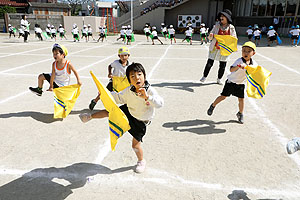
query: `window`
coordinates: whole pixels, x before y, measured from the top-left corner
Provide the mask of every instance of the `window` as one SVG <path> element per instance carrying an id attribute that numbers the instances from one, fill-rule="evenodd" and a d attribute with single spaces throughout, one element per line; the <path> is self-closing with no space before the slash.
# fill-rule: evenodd
<path id="1" fill-rule="evenodd" d="M 275 0 L 269 0 L 267 6 L 266 16 L 274 16 L 275 12 L 276 3 Z"/>
<path id="2" fill-rule="evenodd" d="M 267 6 L 267 2 L 269 1 L 266 0 L 260 0 L 259 3 L 258 12 L 258 16 L 265 16 Z"/>
<path id="3" fill-rule="evenodd" d="M 295 14 L 298 1 L 299 0 L 288 0 L 287 3 L 286 16 L 294 16 Z"/>
<path id="4" fill-rule="evenodd" d="M 275 15 L 278 16 L 284 16 L 284 13 L 286 5 L 285 0 L 277 0 L 278 4 L 277 2 L 276 13 Z"/>

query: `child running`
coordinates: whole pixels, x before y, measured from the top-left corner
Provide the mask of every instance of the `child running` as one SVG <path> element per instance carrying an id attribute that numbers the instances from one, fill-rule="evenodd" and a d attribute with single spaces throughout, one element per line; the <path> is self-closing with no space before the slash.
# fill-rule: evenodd
<path id="1" fill-rule="evenodd" d="M 127 26 L 122 26 L 121 30 L 120 31 L 120 36 L 121 37 L 117 38 L 117 42 L 119 39 L 122 39 L 123 43 L 125 40 L 125 34 L 126 28 L 125 27 Z"/>
<path id="2" fill-rule="evenodd" d="M 275 31 L 273 26 L 271 26 L 270 25 L 269 30 L 267 33 L 268 41 L 268 45 L 269 47 L 272 42 L 273 44 L 273 41 L 276 41 L 277 45 L 279 45 L 277 38 L 277 34 L 278 35 L 276 31 Z"/>
<path id="3" fill-rule="evenodd" d="M 8 24 L 9 37 L 10 39 L 12 34 L 15 38 L 14 26 L 13 28 L 11 25 L 11 24 Z"/>
<path id="4" fill-rule="evenodd" d="M 79 31 L 77 25 L 78 24 L 73 24 L 72 34 L 73 34 L 74 41 L 75 43 L 77 39 L 79 43 Z"/>
<path id="5" fill-rule="evenodd" d="M 190 45 L 192 45 L 192 40 L 193 28 L 191 26 L 187 26 L 187 28 L 185 32 L 185 38 L 181 41 L 184 42 L 186 40 L 190 42 Z"/>
<path id="6" fill-rule="evenodd" d="M 100 40 L 100 38 L 102 43 L 105 37 L 105 31 L 104 27 L 100 26 L 99 27 L 99 37 L 97 41 L 98 43 Z"/>
<path id="7" fill-rule="evenodd" d="M 120 108 L 125 114 L 129 120 L 129 124 L 131 128 L 128 132 L 133 136 L 132 143 L 132 147 L 138 159 L 137 165 L 135 171 L 135 172 L 140 173 L 144 172 L 146 165 L 146 160 L 144 159 L 142 146 L 143 138 L 146 133 L 146 126 L 150 123 L 154 116 L 155 112 L 155 108 L 159 108 L 163 106 L 164 102 L 162 98 L 158 94 L 154 88 L 150 86 L 150 85 L 146 79 L 146 73 L 144 68 L 141 64 L 137 63 L 131 63 L 126 70 L 126 75 L 128 80 L 131 85 L 122 91 L 118 93 L 114 92 L 111 93 L 115 100 L 117 104 L 124 104 Z M 101 110 L 93 114 L 88 113 L 84 113 L 79 116 L 81 120 L 85 123 L 92 119 L 97 118 L 104 118 L 109 116 L 109 113 L 105 110 Z"/>
<path id="8" fill-rule="evenodd" d="M 227 9 L 223 10 L 225 11 L 219 13 L 218 16 L 218 21 L 214 27 L 213 28 L 209 36 L 209 40 L 213 40 L 212 41 L 209 48 L 209 53 L 207 62 L 203 73 L 203 77 L 199 80 L 204 83 L 206 79 L 215 60 L 219 61 L 219 66 L 217 82 L 218 84 L 222 85 L 222 84 L 221 80 L 224 74 L 227 62 L 229 58 L 229 56 L 222 56 L 220 52 L 220 47 L 214 35 L 230 35 L 237 38 L 235 28 L 232 24 L 231 11 Z"/>
<path id="9" fill-rule="evenodd" d="M 254 36 L 256 46 L 259 46 L 260 42 L 261 35 L 261 31 L 260 31 L 258 26 L 255 27 Z"/>
<path id="10" fill-rule="evenodd" d="M 93 37 L 93 32 L 90 24 L 88 24 L 88 42 L 89 40 L 89 39 L 91 36 L 94 41 L 95 39 Z"/>
<path id="11" fill-rule="evenodd" d="M 154 40 L 158 40 L 163 46 L 163 42 L 159 39 L 157 33 L 156 28 L 154 25 L 152 28 L 152 34 L 151 32 L 152 36 L 152 45 L 156 44 L 154 42 Z"/>
<path id="12" fill-rule="evenodd" d="M 130 64 L 128 60 L 130 55 L 130 52 L 128 48 L 126 47 L 121 47 L 118 51 L 118 57 L 121 59 L 116 60 L 108 66 L 108 78 L 110 78 L 110 80 L 107 86 L 107 89 L 112 92 L 113 90 L 113 83 L 114 77 L 124 77 L 122 78 L 126 79 L 126 70 L 127 68 Z M 92 100 L 89 106 L 89 110 L 93 110 L 95 106 L 100 99 L 100 95 L 98 94 L 96 98 Z"/>
<path id="13" fill-rule="evenodd" d="M 39 24 L 35 24 L 35 33 L 39 40 L 43 41 L 42 34 L 42 29 L 41 29 Z"/>
<path id="14" fill-rule="evenodd" d="M 149 37 L 151 34 L 150 28 L 148 24 L 145 24 L 144 32 L 146 36 L 147 40 L 148 43 L 149 41 Z"/>
<path id="15" fill-rule="evenodd" d="M 133 32 L 130 25 L 128 25 L 125 33 L 126 34 L 127 42 L 127 46 L 129 44 L 130 45 L 131 44 L 132 36 L 132 32 Z"/>
<path id="16" fill-rule="evenodd" d="M 55 27 L 54 26 L 53 24 L 51 27 L 51 34 L 52 40 L 54 38 L 56 42 L 56 34 L 57 32 Z"/>
<path id="17" fill-rule="evenodd" d="M 252 41 L 253 36 L 253 32 L 254 32 L 251 25 L 249 25 L 247 31 L 246 31 L 248 38 L 249 41 Z"/>
<path id="18" fill-rule="evenodd" d="M 201 45 L 203 44 L 203 40 L 207 45 L 207 32 L 206 34 L 207 30 L 204 23 L 203 22 L 200 26 L 200 33 L 201 41 Z"/>
<path id="19" fill-rule="evenodd" d="M 61 23 L 59 26 L 58 32 L 59 30 L 59 35 L 62 41 L 63 37 L 64 38 L 67 40 L 66 36 L 65 35 L 65 30 L 63 26 L 62 25 Z"/>
<path id="20" fill-rule="evenodd" d="M 49 38 L 51 38 L 51 25 L 49 24 L 47 24 L 47 26 L 45 30 L 48 37 Z"/>
<path id="21" fill-rule="evenodd" d="M 172 43 L 173 38 L 175 43 L 176 43 L 175 34 L 175 28 L 174 30 L 173 25 L 170 25 L 168 31 L 169 37 L 171 41 L 171 45 Z"/>
<path id="22" fill-rule="evenodd" d="M 54 44 L 52 50 L 54 60 L 55 60 L 52 65 L 52 72 L 47 74 L 43 73 L 38 76 L 38 87 L 34 88 L 29 86 L 29 90 L 39 96 L 42 96 L 43 90 L 42 91 L 44 81 L 47 80 L 50 84 L 49 89 L 46 91 L 51 91 L 55 88 L 66 86 L 70 84 L 70 77 L 72 70 L 77 79 L 77 84 L 82 85 L 82 83 L 76 70 L 73 65 L 69 61 L 65 59 L 68 53 L 67 49 L 62 45 L 58 44 Z"/>
<path id="23" fill-rule="evenodd" d="M 246 72 L 247 66 L 251 66 L 255 67 L 259 66 L 257 64 L 252 58 L 255 54 L 256 47 L 254 43 L 250 41 L 247 41 L 242 47 L 242 57 L 237 59 L 230 68 L 230 72 L 231 72 L 228 76 L 226 81 L 222 92 L 210 106 L 207 112 L 208 115 L 212 115 L 215 108 L 220 102 L 224 100 L 231 95 L 238 97 L 239 105 L 238 103 L 239 111 L 236 115 L 238 119 L 239 122 L 243 124 L 244 122 L 244 117 L 243 113 L 244 109 L 244 91 L 245 87 L 244 83 L 246 79 Z"/>
<path id="24" fill-rule="evenodd" d="M 166 25 L 163 23 L 161 23 L 161 32 L 162 34 L 165 39 L 166 41 L 167 39 L 167 37 L 168 33 Z"/>
<path id="25" fill-rule="evenodd" d="M 299 25 L 296 25 L 296 27 L 293 27 L 295 28 L 291 30 L 290 33 L 292 35 L 291 38 L 292 42 L 292 46 L 298 47 L 296 46 L 298 45 L 297 42 L 298 44 L 299 34 L 300 32 Z"/>
<path id="26" fill-rule="evenodd" d="M 81 40 L 84 36 L 86 40 L 87 43 L 88 41 L 87 37 L 88 35 L 88 30 L 87 25 L 84 25 L 82 31 L 82 35 Z"/>

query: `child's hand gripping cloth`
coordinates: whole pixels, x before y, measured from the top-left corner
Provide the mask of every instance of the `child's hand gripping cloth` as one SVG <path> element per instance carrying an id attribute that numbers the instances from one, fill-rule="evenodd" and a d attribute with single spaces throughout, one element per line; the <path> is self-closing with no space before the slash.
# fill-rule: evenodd
<path id="1" fill-rule="evenodd" d="M 222 56 L 228 56 L 232 54 L 230 53 L 237 51 L 237 38 L 234 37 L 230 35 L 214 35 L 214 36 L 218 42 L 218 43 L 220 47 L 220 52 Z"/>
<path id="2" fill-rule="evenodd" d="M 113 79 L 113 89 L 115 92 L 119 92 L 130 86 L 130 85 L 126 76 L 124 77 L 119 77 L 115 76 L 111 79 Z"/>
<path id="3" fill-rule="evenodd" d="M 279 45 L 283 44 L 282 43 L 282 42 L 281 38 L 277 35 L 277 40 Z"/>
<path id="4" fill-rule="evenodd" d="M 101 101 L 102 101 L 104 106 L 109 113 L 109 127 L 110 133 L 111 147 L 112 151 L 115 151 L 115 147 L 119 138 L 127 131 L 130 129 L 129 121 L 128 120 L 126 116 L 123 112 L 117 105 L 113 97 L 107 89 L 95 76 L 92 72 L 90 72 L 97 87 L 101 95 L 100 96 Z"/>
<path id="5" fill-rule="evenodd" d="M 80 94 L 80 85 L 76 84 L 72 85 L 57 88 L 53 89 L 54 99 L 54 118 L 66 118 L 71 111 L 74 106 L 76 101 Z"/>
<path id="6" fill-rule="evenodd" d="M 247 84 L 247 93 L 248 97 L 256 98 L 257 99 L 261 99 L 266 93 L 266 89 L 269 83 L 270 77 L 272 73 L 266 69 L 260 66 L 255 67 L 247 66 L 246 70 Z"/>

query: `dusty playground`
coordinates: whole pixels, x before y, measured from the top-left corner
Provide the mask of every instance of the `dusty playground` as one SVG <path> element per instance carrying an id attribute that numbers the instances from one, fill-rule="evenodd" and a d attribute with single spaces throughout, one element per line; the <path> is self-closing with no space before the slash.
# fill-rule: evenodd
<path id="1" fill-rule="evenodd" d="M 21 39 L 8 38 L 8 34 L 0 34 L 0 41 L 0 176 L 0 200 L 4 200 L 121 199 L 135 200 L 142 199 L 195 199 L 199 200 L 252 199 L 300 199 L 300 152 L 288 156 L 285 146 L 288 140 L 300 135 L 300 70 L 298 60 L 300 56 L 300 49 L 286 44 L 290 42 L 285 38 L 285 45 L 267 48 L 265 40 L 257 49 L 255 60 L 273 73 L 265 97 L 260 100 L 245 98 L 245 121 L 243 125 L 238 123 L 235 115 L 238 110 L 236 97 L 230 97 L 216 108 L 212 116 L 208 116 L 206 112 L 210 104 L 220 93 L 224 87 L 216 84 L 218 62 L 215 63 L 206 82 L 202 85 L 199 80 L 202 76 L 208 53 L 208 45 L 201 45 L 196 39 L 192 46 L 178 39 L 176 44 L 170 46 L 169 41 L 162 40 L 166 45 L 151 45 L 143 35 L 136 35 L 136 41 L 129 46 L 131 52 L 130 61 L 139 62 L 146 68 L 147 78 L 164 99 L 165 103 L 163 108 L 156 110 L 156 116 L 147 130 L 143 145 L 147 168 L 143 174 L 136 174 L 133 170 L 137 159 L 131 148 L 131 135 L 127 133 L 119 140 L 115 152 L 110 151 L 108 119 L 94 120 L 84 124 L 78 117 L 80 113 L 88 112 L 89 101 L 97 95 L 97 89 L 89 73 L 90 69 L 102 82 L 107 83 L 107 66 L 117 58 L 117 49 L 123 45 L 121 41 L 116 41 L 117 36 L 109 36 L 106 42 L 98 43 L 94 41 L 74 43 L 69 34 L 69 40 L 57 41 L 65 45 L 69 51 L 67 58 L 74 64 L 83 82 L 81 94 L 69 116 L 63 120 L 53 120 L 53 94 L 46 91 L 41 98 L 28 91 L 28 87 L 37 85 L 37 75 L 50 72 L 53 60 L 51 50 L 54 40 L 40 42 L 31 34 L 28 43 L 23 43 Z M 241 54 L 241 45 L 247 38 L 240 37 L 238 51 L 232 54 L 226 70 Z M 104 105 L 100 102 L 96 105 L 96 110 L 102 109 Z M 48 89 L 48 83 L 44 84 L 44 90 Z M 71 82 L 75 83 L 76 79 L 73 75 Z M 226 74 L 221 81 L 226 80 Z"/>

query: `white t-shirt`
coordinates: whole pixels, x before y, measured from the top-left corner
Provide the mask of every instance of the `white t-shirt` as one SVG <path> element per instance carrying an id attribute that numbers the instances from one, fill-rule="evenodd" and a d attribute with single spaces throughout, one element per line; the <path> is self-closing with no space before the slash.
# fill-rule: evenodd
<path id="1" fill-rule="evenodd" d="M 268 36 L 270 37 L 275 36 L 276 31 L 274 30 L 269 30 L 267 33 Z"/>
<path id="2" fill-rule="evenodd" d="M 88 29 L 87 28 L 83 28 L 82 31 L 82 33 L 87 34 Z"/>
<path id="3" fill-rule="evenodd" d="M 114 62 L 109 65 L 112 67 L 113 70 L 112 73 L 113 76 L 121 77 L 125 77 L 126 75 L 126 71 L 127 67 L 131 64 L 129 63 L 131 62 L 127 61 L 127 65 L 125 66 L 122 65 L 120 60 L 115 60 Z"/>
<path id="4" fill-rule="evenodd" d="M 78 32 L 79 32 L 77 27 L 75 28 L 73 28 L 72 33 L 74 34 L 78 34 Z"/>
<path id="5" fill-rule="evenodd" d="M 100 27 L 99 32 L 104 34 L 105 33 L 105 29 L 103 28 L 101 28 Z"/>
<path id="6" fill-rule="evenodd" d="M 42 29 L 40 27 L 36 27 L 35 30 L 36 33 L 42 33 Z"/>
<path id="7" fill-rule="evenodd" d="M 56 33 L 56 29 L 54 28 L 52 28 L 51 31 L 51 33 Z"/>
<path id="8" fill-rule="evenodd" d="M 238 68 L 237 70 L 230 73 L 227 77 L 227 78 L 229 81 L 230 82 L 238 84 L 244 84 L 244 83 L 246 79 L 246 74 L 245 69 Z M 243 64 L 245 60 L 241 57 L 242 58 L 238 58 L 232 65 L 232 67 L 234 67 Z M 250 64 L 250 66 L 255 67 L 259 66 L 258 65 L 253 59 L 251 59 Z"/>
<path id="9" fill-rule="evenodd" d="M 245 32 L 249 35 L 252 35 L 253 34 L 253 30 L 251 29 L 249 29 Z"/>
<path id="10" fill-rule="evenodd" d="M 88 33 L 92 33 L 92 28 L 88 28 Z"/>
<path id="11" fill-rule="evenodd" d="M 150 29 L 147 27 L 145 27 L 144 30 L 145 33 L 150 32 Z"/>
<path id="12" fill-rule="evenodd" d="M 161 27 L 161 31 L 163 32 L 167 32 L 167 27 Z"/>
<path id="13" fill-rule="evenodd" d="M 132 86 L 130 86 L 118 93 L 114 92 L 111 93 L 115 100 L 117 104 L 127 104 L 128 109 L 130 114 L 137 119 L 143 121 L 150 120 L 154 117 L 155 113 L 155 108 L 159 108 L 163 106 L 164 102 L 163 98 L 159 96 L 155 89 L 151 86 L 148 88 L 147 93 L 149 96 L 148 100 L 146 101 L 142 98 L 136 95 L 136 93 L 130 90 Z"/>
<path id="14" fill-rule="evenodd" d="M 294 29 L 289 32 L 294 36 L 299 36 L 300 32 L 300 29 Z"/>
<path id="15" fill-rule="evenodd" d="M 131 29 L 127 29 L 126 31 L 126 35 L 131 35 L 132 34 L 132 30 Z"/>
<path id="16" fill-rule="evenodd" d="M 153 37 L 156 37 L 157 36 L 157 32 L 155 30 L 153 31 L 152 32 Z"/>
<path id="17" fill-rule="evenodd" d="M 62 28 L 59 28 L 59 32 L 62 33 L 64 33 L 64 28 L 60 27 Z"/>
<path id="18" fill-rule="evenodd" d="M 21 22 L 21 27 L 23 30 L 24 31 L 29 32 L 29 30 L 28 29 L 30 24 L 29 23 L 27 20 L 22 19 Z"/>
<path id="19" fill-rule="evenodd" d="M 50 33 L 51 32 L 49 28 L 47 28 L 44 30 L 48 33 Z"/>
<path id="20" fill-rule="evenodd" d="M 175 29 L 173 28 L 169 28 L 168 31 L 171 36 L 171 34 L 174 35 L 175 33 Z"/>
<path id="21" fill-rule="evenodd" d="M 201 28 L 200 29 L 200 33 L 202 34 L 206 34 L 206 29 L 207 28 L 203 27 Z"/>
<path id="22" fill-rule="evenodd" d="M 254 36 L 260 36 L 261 32 L 260 30 L 255 30 L 254 32 Z"/>
<path id="23" fill-rule="evenodd" d="M 191 29 L 187 30 L 186 29 L 185 34 L 187 36 L 192 36 L 193 30 L 189 30 Z"/>

